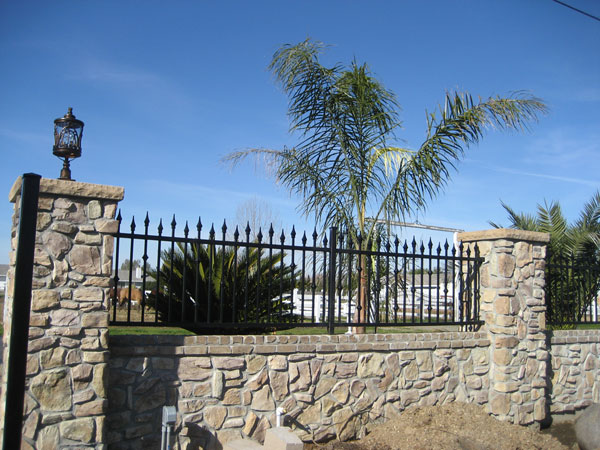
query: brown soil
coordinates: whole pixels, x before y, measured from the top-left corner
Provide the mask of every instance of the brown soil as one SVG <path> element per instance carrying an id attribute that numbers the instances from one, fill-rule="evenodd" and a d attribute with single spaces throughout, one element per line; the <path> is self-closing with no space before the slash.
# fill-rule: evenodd
<path id="1" fill-rule="evenodd" d="M 572 447 L 564 446 L 555 437 L 537 432 L 530 428 L 499 421 L 488 415 L 482 407 L 468 404 L 455 403 L 441 406 L 411 408 L 406 410 L 397 418 L 373 427 L 368 435 L 359 441 L 345 442 L 334 441 L 326 444 L 306 444 L 305 449 L 316 450 L 393 450 L 399 449 L 434 450 L 517 450 L 542 449 L 546 450 L 578 448 L 576 444 Z"/>

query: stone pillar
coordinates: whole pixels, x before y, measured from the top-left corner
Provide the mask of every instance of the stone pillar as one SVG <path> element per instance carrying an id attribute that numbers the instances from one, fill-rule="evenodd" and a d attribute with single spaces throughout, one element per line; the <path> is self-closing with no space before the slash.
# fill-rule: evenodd
<path id="1" fill-rule="evenodd" d="M 62 448 L 70 445 L 79 448 L 104 448 L 104 416 L 107 409 L 108 317 L 108 292 L 112 268 L 113 238 L 108 234 L 117 231 L 117 223 L 114 218 L 118 202 L 123 199 L 124 188 L 53 179 L 41 179 L 38 212 L 29 339 L 22 448 Z M 15 204 L 12 231 L 12 240 L 4 316 L 5 332 L 3 340 L 4 358 L 6 363 L 10 328 L 15 256 L 19 215 L 21 181 L 19 177 L 10 191 L 9 200 Z M 3 410 L 5 402 L 3 394 L 1 404 Z M 2 421 L 5 414 L 0 410 Z"/>
<path id="2" fill-rule="evenodd" d="M 497 418 L 522 425 L 539 425 L 546 417 L 547 412 L 545 391 L 549 356 L 547 349 L 545 329 L 545 318 L 546 308 L 544 299 L 546 246 L 550 238 L 549 234 L 509 229 L 495 229 L 486 231 L 459 233 L 458 238 L 466 245 L 471 246 L 476 243 L 484 260 L 480 273 L 480 301 L 481 315 L 490 340 L 490 381 L 488 411 Z"/>

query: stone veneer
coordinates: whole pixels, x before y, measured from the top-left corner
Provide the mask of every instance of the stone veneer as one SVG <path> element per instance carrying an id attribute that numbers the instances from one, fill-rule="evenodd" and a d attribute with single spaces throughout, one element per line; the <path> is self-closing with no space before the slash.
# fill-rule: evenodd
<path id="1" fill-rule="evenodd" d="M 549 376 L 549 392 L 550 412 L 554 414 L 573 413 L 593 403 L 600 403 L 600 330 L 559 330 L 549 332 L 551 359 L 551 366 Z"/>
<path id="2" fill-rule="evenodd" d="M 246 436 L 262 441 L 266 429 L 276 425 L 276 407 L 283 407 L 291 421 L 287 422 L 304 441 L 322 441 L 336 437 L 345 440 L 363 436 L 369 424 L 395 417 L 407 407 L 440 404 L 457 401 L 483 405 L 488 402 L 489 372 L 489 342 L 485 332 L 451 332 L 430 334 L 282 336 L 114 336 L 110 338 L 110 381 L 107 443 L 111 449 L 139 449 L 159 446 L 161 412 L 163 405 L 176 405 L 178 416 L 176 427 L 178 447 L 183 449 L 216 448 L 216 439 L 223 442 Z"/>
<path id="3" fill-rule="evenodd" d="M 112 268 L 113 238 L 108 234 L 117 231 L 117 223 L 114 219 L 118 201 L 123 198 L 123 188 L 60 180 L 41 179 L 38 210 L 27 368 L 26 391 L 24 405 L 23 448 L 54 449 L 75 446 L 79 448 L 104 448 L 104 416 L 108 405 L 106 387 L 108 357 L 108 328 L 107 295 Z M 19 216 L 21 179 L 19 177 L 11 189 L 9 200 L 15 204 L 12 231 L 12 246 L 5 307 L 4 362 L 8 359 L 12 305 L 11 299 Z M 2 410 L 5 402 L 2 396 Z"/>
<path id="4" fill-rule="evenodd" d="M 491 344 L 489 401 L 486 407 L 491 414 L 500 419 L 523 425 L 539 424 L 546 418 L 547 410 L 545 391 L 547 384 L 547 367 L 549 360 L 545 330 L 545 302 L 544 298 L 546 245 L 549 241 L 549 234 L 508 229 L 496 229 L 487 231 L 459 233 L 458 239 L 468 246 L 477 243 L 484 262 L 480 270 L 480 315 L 485 324 Z"/>

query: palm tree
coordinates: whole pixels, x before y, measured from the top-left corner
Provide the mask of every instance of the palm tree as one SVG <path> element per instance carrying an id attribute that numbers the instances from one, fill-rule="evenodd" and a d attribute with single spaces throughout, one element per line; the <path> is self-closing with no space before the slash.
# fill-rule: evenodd
<path id="1" fill-rule="evenodd" d="M 296 45 L 285 45 L 276 52 L 269 67 L 289 98 L 288 114 L 291 122 L 290 131 L 300 133 L 299 145 L 281 150 L 253 149 L 232 153 L 224 158 L 233 166 L 250 155 L 261 157 L 280 183 L 302 198 L 301 210 L 306 215 L 313 216 L 324 229 L 330 226 L 343 226 L 357 249 L 366 249 L 374 239 L 377 220 L 402 218 L 424 207 L 429 199 L 436 196 L 448 181 L 455 163 L 460 160 L 466 148 L 479 142 L 488 127 L 522 130 L 547 109 L 540 99 L 519 93 L 507 98 L 493 97 L 475 100 L 467 93 L 447 93 L 443 104 L 437 111 L 427 114 L 426 139 L 417 150 L 411 150 L 397 146 L 395 135 L 401 124 L 398 115 L 399 105 L 394 94 L 373 77 L 367 65 L 353 62 L 348 68 L 338 64 L 330 68 L 320 65 L 319 56 L 325 45 L 308 39 Z M 359 304 L 360 322 L 364 322 L 364 294 Z"/>
<path id="2" fill-rule="evenodd" d="M 156 306 L 161 322 L 182 322 L 184 327 L 197 331 L 210 328 L 212 332 L 219 331 L 227 333 L 239 332 L 242 327 L 247 330 L 248 324 L 255 324 L 257 329 L 261 329 L 260 323 L 293 323 L 290 305 L 285 302 L 282 293 L 292 291 L 294 286 L 291 267 L 284 262 L 285 255 L 281 252 L 273 253 L 255 246 L 228 247 L 211 244 L 200 244 L 193 242 L 189 244 L 178 244 L 172 251 L 168 250 L 163 251 L 160 273 L 151 275 L 160 282 L 156 298 Z"/>
<path id="3" fill-rule="evenodd" d="M 585 205 L 578 219 L 572 224 L 568 223 L 558 202 L 545 203 L 537 206 L 537 214 L 518 213 L 506 204 L 502 203 L 503 208 L 507 211 L 511 228 L 550 233 L 550 242 L 548 246 L 546 280 L 546 303 L 548 308 L 549 322 L 556 324 L 570 324 L 579 322 L 596 298 L 600 289 L 600 191 L 597 191 Z M 495 228 L 502 228 L 497 223 L 489 222 Z"/>

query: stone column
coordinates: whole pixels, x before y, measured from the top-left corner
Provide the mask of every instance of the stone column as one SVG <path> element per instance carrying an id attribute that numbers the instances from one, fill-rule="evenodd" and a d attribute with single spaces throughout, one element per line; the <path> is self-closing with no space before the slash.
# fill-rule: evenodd
<path id="1" fill-rule="evenodd" d="M 113 238 L 108 234 L 117 231 L 117 223 L 114 218 L 118 202 L 123 199 L 124 188 L 53 179 L 41 179 L 38 212 L 29 339 L 22 448 L 51 449 L 73 446 L 80 448 L 103 448 L 104 416 L 107 409 L 108 315 L 108 292 L 112 268 Z M 4 316 L 5 332 L 3 340 L 4 358 L 6 363 L 11 316 L 12 289 L 19 214 L 21 180 L 19 177 L 10 191 L 9 200 L 15 204 L 12 231 L 12 240 Z M 3 394 L 1 404 L 3 410 L 5 402 Z"/>
<path id="2" fill-rule="evenodd" d="M 547 412 L 545 390 L 547 383 L 546 367 L 549 362 L 545 330 L 545 317 L 546 309 L 544 295 L 546 246 L 550 238 L 549 234 L 509 229 L 495 229 L 486 231 L 459 233 L 458 238 L 466 245 L 477 244 L 484 261 L 480 273 L 480 301 L 481 315 L 490 340 L 490 382 L 488 412 L 500 419 L 523 425 L 537 425 L 545 419 Z"/>

